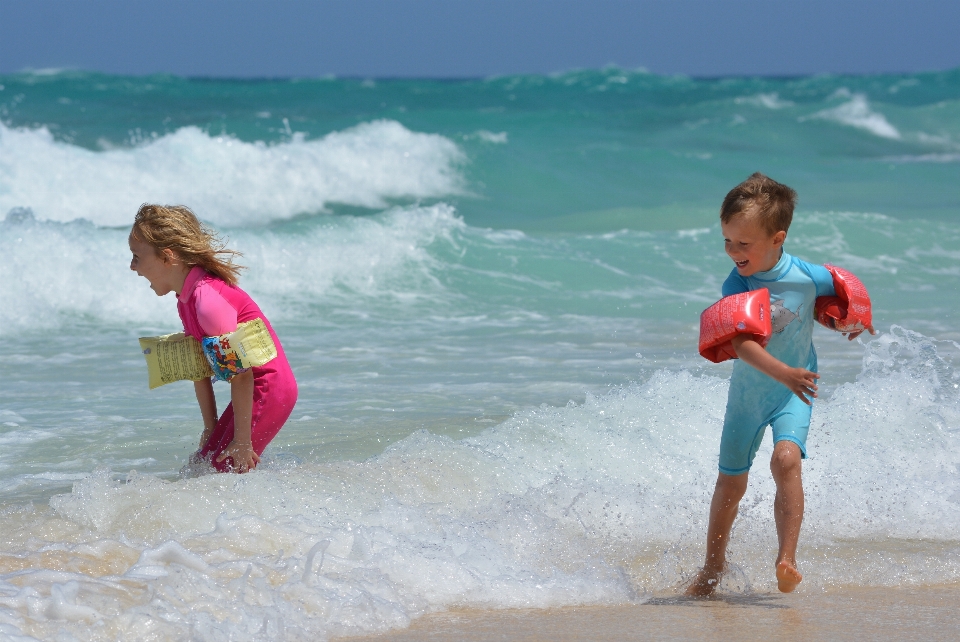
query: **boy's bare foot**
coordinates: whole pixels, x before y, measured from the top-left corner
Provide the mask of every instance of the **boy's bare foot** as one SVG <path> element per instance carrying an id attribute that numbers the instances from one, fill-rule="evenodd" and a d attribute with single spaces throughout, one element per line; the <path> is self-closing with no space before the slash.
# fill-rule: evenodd
<path id="1" fill-rule="evenodd" d="M 693 582 L 686 588 L 685 595 L 693 597 L 705 597 L 713 594 L 720 583 L 721 573 L 704 569 L 699 572 Z"/>
<path id="2" fill-rule="evenodd" d="M 802 576 L 791 561 L 786 560 L 782 560 L 777 564 L 776 571 L 776 575 L 778 582 L 778 587 L 781 592 L 786 593 L 792 592 L 802 580 Z"/>

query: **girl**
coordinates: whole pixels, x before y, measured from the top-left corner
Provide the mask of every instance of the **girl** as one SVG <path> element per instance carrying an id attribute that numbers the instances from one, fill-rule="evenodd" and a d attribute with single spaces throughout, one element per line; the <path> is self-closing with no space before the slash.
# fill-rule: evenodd
<path id="1" fill-rule="evenodd" d="M 234 265 L 232 259 L 241 253 L 226 248 L 216 235 L 199 221 L 190 209 L 184 206 L 167 206 L 144 204 L 139 209 L 128 240 L 133 255 L 130 269 L 145 278 L 159 297 L 172 291 L 176 293 L 178 311 L 186 333 L 198 340 L 235 331 L 238 324 L 259 318 L 263 320 L 276 346 L 278 356 L 262 366 L 240 372 L 230 379 L 231 402 L 219 418 L 211 378 L 193 383 L 205 427 L 194 460 L 208 460 L 219 471 L 234 471 L 242 473 L 255 468 L 265 447 L 273 439 L 290 415 L 297 398 L 297 384 L 280 342 L 269 322 L 253 300 L 236 285 L 241 266 Z"/>

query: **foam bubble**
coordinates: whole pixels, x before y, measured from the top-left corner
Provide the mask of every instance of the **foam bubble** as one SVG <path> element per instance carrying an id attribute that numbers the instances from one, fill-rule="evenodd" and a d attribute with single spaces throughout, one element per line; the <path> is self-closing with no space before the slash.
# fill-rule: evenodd
<path id="1" fill-rule="evenodd" d="M 327 204 L 336 203 L 382 209 L 391 198 L 434 198 L 464 192 L 464 182 L 457 169 L 466 157 L 452 141 L 439 135 L 413 132 L 394 121 L 382 120 L 363 124 L 313 141 L 295 133 L 290 141 L 273 145 L 242 141 L 228 135 L 213 136 L 196 127 L 186 127 L 128 149 L 93 151 L 55 140 L 46 126 L 38 129 L 9 128 L 0 123 L 0 214 L 15 208 L 30 208 L 39 219 L 62 221 L 84 218 L 100 225 L 127 226 L 142 202 L 186 203 L 204 219 L 220 225 L 244 225 L 322 211 Z"/>

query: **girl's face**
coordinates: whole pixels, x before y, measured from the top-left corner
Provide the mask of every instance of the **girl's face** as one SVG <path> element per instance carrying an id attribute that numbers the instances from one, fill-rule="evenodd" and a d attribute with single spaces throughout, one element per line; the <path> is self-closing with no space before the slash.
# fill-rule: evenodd
<path id="1" fill-rule="evenodd" d="M 183 285 L 185 273 L 183 263 L 176 260 L 172 252 L 168 250 L 162 254 L 157 252 L 156 248 L 138 239 L 132 233 L 128 239 L 129 246 L 133 256 L 129 268 L 148 280 L 150 286 L 158 296 L 163 296 L 172 291 L 178 291 Z"/>
<path id="2" fill-rule="evenodd" d="M 734 216 L 728 223 L 721 222 L 721 227 L 724 238 L 726 252 L 736 264 L 738 274 L 745 277 L 772 269 L 779 261 L 786 236 L 786 231 L 779 231 L 770 236 L 754 217 L 741 215 Z"/>

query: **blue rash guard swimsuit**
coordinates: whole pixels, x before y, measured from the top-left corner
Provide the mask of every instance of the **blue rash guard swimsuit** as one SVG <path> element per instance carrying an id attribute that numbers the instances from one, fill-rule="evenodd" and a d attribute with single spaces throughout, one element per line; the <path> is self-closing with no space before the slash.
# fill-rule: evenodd
<path id="1" fill-rule="evenodd" d="M 749 471 L 768 424 L 772 426 L 774 443 L 785 440 L 795 442 L 801 449 L 802 457 L 806 458 L 806 441 L 812 409 L 785 386 L 738 359 L 733 367 L 720 447 L 719 471 L 728 475 L 739 475 Z M 814 303 L 817 296 L 835 296 L 832 276 L 826 268 L 805 262 L 784 252 L 771 270 L 746 277 L 740 276 L 735 268 L 723 284 L 722 293 L 724 297 L 761 288 L 770 289 L 772 334 L 766 350 L 774 357 L 791 367 L 798 367 L 817 372 L 817 357 L 812 340 L 814 324 Z"/>

